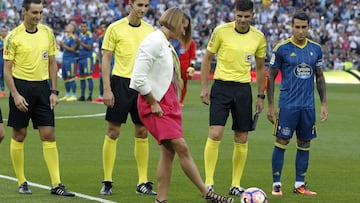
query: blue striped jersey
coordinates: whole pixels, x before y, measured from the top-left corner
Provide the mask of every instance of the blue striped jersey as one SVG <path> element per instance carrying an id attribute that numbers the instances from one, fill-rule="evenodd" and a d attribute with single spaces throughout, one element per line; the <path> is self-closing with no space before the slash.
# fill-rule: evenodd
<path id="1" fill-rule="evenodd" d="M 280 88 L 280 95 L 278 104 L 279 108 L 294 108 L 298 109 L 311 108 L 315 108 L 314 99 L 314 76 L 317 68 L 323 68 L 323 57 L 321 48 L 319 44 L 310 40 L 308 38 L 303 46 L 296 45 L 291 38 L 280 43 L 274 48 L 270 62 L 270 68 L 278 69 L 281 71 L 282 77 Z"/>

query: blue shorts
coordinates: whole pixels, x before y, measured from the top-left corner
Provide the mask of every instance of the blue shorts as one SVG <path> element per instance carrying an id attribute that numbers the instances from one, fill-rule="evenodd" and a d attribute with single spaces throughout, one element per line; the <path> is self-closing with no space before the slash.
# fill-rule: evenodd
<path id="1" fill-rule="evenodd" d="M 80 77 L 91 75 L 93 74 L 93 71 L 94 67 L 92 57 L 86 57 L 88 58 L 83 58 L 79 59 L 79 71 L 78 69 Z"/>
<path id="2" fill-rule="evenodd" d="M 279 112 L 277 121 L 274 127 L 274 134 L 275 136 L 287 139 L 291 139 L 293 135 L 294 130 L 298 139 L 304 141 L 309 141 L 316 137 L 315 114 L 315 109 L 285 109 L 281 108 Z"/>
<path id="3" fill-rule="evenodd" d="M 76 58 L 72 59 L 63 60 L 62 65 L 62 77 L 65 81 L 66 80 L 70 79 L 75 78 L 76 74 Z"/>

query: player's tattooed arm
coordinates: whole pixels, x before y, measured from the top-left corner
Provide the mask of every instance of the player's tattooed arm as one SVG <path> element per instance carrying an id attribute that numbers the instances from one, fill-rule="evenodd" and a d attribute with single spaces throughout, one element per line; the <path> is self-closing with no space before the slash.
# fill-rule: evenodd
<path id="1" fill-rule="evenodd" d="M 316 72 L 316 80 L 317 90 L 319 94 L 320 100 L 322 104 L 326 103 L 326 89 L 325 80 L 324 76 L 323 71 L 322 69 L 317 69 Z"/>
<path id="2" fill-rule="evenodd" d="M 267 94 L 268 103 L 269 105 L 273 105 L 274 103 L 274 93 L 275 83 L 275 79 L 278 73 L 278 69 L 269 68 L 268 77 Z"/>

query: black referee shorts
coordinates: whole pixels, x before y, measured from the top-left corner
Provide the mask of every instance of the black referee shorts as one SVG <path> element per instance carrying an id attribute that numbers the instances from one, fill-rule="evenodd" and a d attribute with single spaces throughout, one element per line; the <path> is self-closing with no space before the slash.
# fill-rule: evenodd
<path id="1" fill-rule="evenodd" d="M 9 113 L 8 126 L 19 129 L 21 128 L 28 127 L 29 122 L 31 118 L 33 124 L 33 128 L 36 129 L 40 126 L 53 126 L 53 128 L 55 124 L 54 117 L 54 111 L 51 109 L 49 97 L 51 93 L 50 88 L 48 81 L 27 81 L 14 78 L 14 82 L 17 90 L 21 96 L 23 96 L 28 104 L 28 112 L 20 112 L 15 105 L 12 95 L 10 95 L 9 100 Z"/>
<path id="2" fill-rule="evenodd" d="M 1 108 L 0 109 L 0 123 L 3 123 L 3 120 Z"/>
<path id="3" fill-rule="evenodd" d="M 228 81 L 215 80 L 213 84 L 211 89 L 210 102 L 210 114 L 209 125 L 211 126 L 216 125 L 225 126 L 230 112 L 231 112 L 233 122 L 232 125 L 232 130 L 237 131 L 250 131 L 252 122 L 252 94 L 251 87 L 249 83 L 243 83 Z"/>
<path id="4" fill-rule="evenodd" d="M 130 80 L 129 78 L 125 78 L 113 75 L 111 78 L 111 86 L 115 101 L 113 108 L 107 108 L 106 115 L 105 119 L 110 122 L 118 124 L 126 123 L 129 112 L 133 123 L 143 125 L 139 117 L 137 105 L 138 92 L 136 90 L 129 88 Z"/>

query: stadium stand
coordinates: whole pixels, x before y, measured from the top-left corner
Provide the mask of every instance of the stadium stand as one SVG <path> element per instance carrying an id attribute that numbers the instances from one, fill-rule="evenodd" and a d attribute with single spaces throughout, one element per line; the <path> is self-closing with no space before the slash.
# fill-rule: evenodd
<path id="1" fill-rule="evenodd" d="M 328 70 L 338 70 L 351 69 L 360 70 L 360 1 L 356 0 L 336 0 L 332 1 L 328 0 L 254 0 L 256 11 L 254 26 L 263 31 L 268 41 L 268 62 L 271 51 L 277 43 L 291 36 L 290 17 L 295 10 L 304 9 L 311 17 L 311 26 L 309 37 L 322 45 L 324 54 L 324 61 Z M 128 0 L 44 0 L 44 14 L 43 21 L 54 29 L 57 39 L 61 39 L 64 34 L 64 28 L 70 21 L 74 21 L 79 25 L 81 21 L 86 21 L 91 31 L 97 36 L 102 32 L 98 28 L 101 21 L 106 21 L 111 22 L 126 16 L 128 9 Z M 170 7 L 177 6 L 186 10 L 191 16 L 194 29 L 193 36 L 197 44 L 197 58 L 196 69 L 199 70 L 202 58 L 211 32 L 216 25 L 233 20 L 233 14 L 234 0 L 150 0 L 151 7 L 145 19 L 148 22 L 157 27 L 157 21 L 161 14 L 165 10 Z M 21 8 L 22 0 L 16 0 L 6 1 L 0 0 L 0 27 L 5 27 L 10 30 L 21 22 Z M 337 71 L 329 75 L 336 75 L 340 72 Z M 95 53 L 97 53 L 98 48 L 95 43 Z M 62 57 L 56 57 L 60 60 Z"/>

